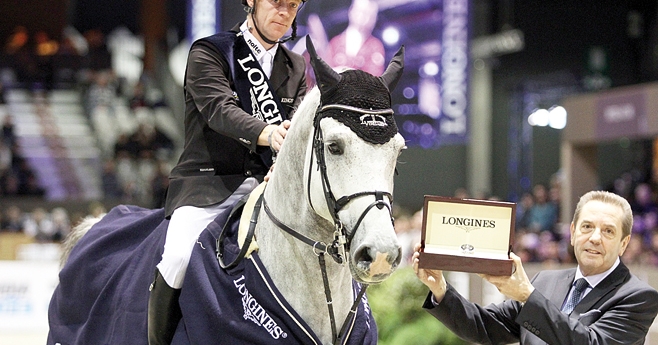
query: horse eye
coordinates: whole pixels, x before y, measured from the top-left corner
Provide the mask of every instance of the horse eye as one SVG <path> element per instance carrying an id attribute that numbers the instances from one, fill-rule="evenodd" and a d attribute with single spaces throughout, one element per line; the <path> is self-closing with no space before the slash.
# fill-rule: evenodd
<path id="1" fill-rule="evenodd" d="M 334 155 L 341 155 L 343 152 L 340 146 L 336 143 L 329 143 L 328 145 L 327 143 L 327 148 L 330 153 Z"/>

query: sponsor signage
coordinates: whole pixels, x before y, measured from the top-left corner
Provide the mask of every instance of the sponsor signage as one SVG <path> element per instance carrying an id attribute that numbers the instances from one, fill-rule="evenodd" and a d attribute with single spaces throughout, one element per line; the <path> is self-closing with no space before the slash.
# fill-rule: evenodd
<path id="1" fill-rule="evenodd" d="M 447 0 L 442 3 L 444 13 L 441 40 L 442 47 L 441 64 L 441 114 L 438 119 L 438 137 L 436 143 L 446 142 L 453 143 L 466 143 L 468 138 L 468 79 L 469 57 L 469 0 Z"/>
<path id="2" fill-rule="evenodd" d="M 628 136 L 637 136 L 643 134 L 647 129 L 647 120 L 645 94 L 640 90 L 635 92 L 618 95 L 606 95 L 599 98 L 596 105 L 597 117 L 597 137 L 600 139 L 613 139 Z"/>
<path id="3" fill-rule="evenodd" d="M 48 308 L 52 294 L 58 283 L 58 262 L 22 261 L 0 261 L 0 333 L 21 332 L 48 332 Z"/>

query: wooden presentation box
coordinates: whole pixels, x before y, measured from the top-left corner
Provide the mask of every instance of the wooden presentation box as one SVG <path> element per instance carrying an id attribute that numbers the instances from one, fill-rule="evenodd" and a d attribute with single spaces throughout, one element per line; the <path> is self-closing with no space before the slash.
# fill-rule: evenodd
<path id="1" fill-rule="evenodd" d="M 508 202 L 468 199 L 460 199 L 426 195 L 424 200 L 423 219 L 419 264 L 421 268 L 487 274 L 492 275 L 511 275 L 513 271 L 513 260 L 509 258 L 514 232 L 516 204 Z"/>

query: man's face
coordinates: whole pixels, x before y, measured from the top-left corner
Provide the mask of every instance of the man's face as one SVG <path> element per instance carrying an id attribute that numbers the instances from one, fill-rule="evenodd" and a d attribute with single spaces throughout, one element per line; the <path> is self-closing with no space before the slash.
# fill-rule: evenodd
<path id="1" fill-rule="evenodd" d="M 254 19 L 259 30 L 265 35 L 267 39 L 275 41 L 283 37 L 285 33 L 289 30 L 300 6 L 302 0 L 252 0 L 248 2 L 251 7 L 255 6 L 255 17 Z M 258 37 L 257 33 L 254 31 L 251 33 Z M 253 18 L 249 16 L 250 22 Z"/>
<path id="2" fill-rule="evenodd" d="M 571 243 L 574 247 L 574 252 L 583 275 L 588 276 L 601 273 L 611 268 L 617 258 L 622 255 L 628 244 L 631 236 L 622 237 L 622 222 L 623 212 L 620 207 L 599 201 L 593 200 L 586 203 L 582 209 L 577 224 L 571 224 Z"/>

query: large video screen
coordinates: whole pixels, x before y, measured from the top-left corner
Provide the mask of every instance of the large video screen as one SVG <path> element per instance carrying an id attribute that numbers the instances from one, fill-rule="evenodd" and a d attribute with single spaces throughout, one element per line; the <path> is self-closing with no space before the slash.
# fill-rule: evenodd
<path id="1" fill-rule="evenodd" d="M 465 144 L 468 138 L 468 82 L 469 0 L 464 0 L 309 0 L 298 13 L 298 36 L 310 35 L 320 56 L 334 68 L 357 68 L 378 76 L 382 73 L 392 57 L 401 46 L 405 46 L 405 71 L 392 96 L 398 125 L 409 146 L 429 148 L 450 144 Z M 288 44 L 295 52 L 304 53 L 306 40 L 300 39 Z M 313 83 L 311 71 L 308 83 Z"/>

